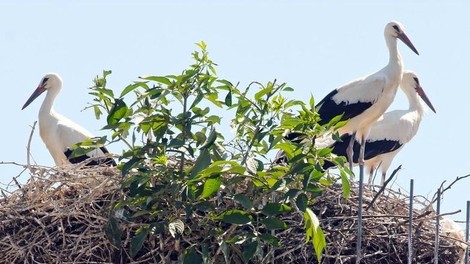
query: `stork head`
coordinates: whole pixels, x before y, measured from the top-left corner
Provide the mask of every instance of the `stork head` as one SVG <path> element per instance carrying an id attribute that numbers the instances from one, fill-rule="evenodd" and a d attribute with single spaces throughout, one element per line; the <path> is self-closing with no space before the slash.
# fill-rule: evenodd
<path id="1" fill-rule="evenodd" d="M 425 93 L 419 82 L 419 80 L 417 76 L 414 72 L 409 71 L 405 71 L 403 74 L 402 81 L 402 86 L 401 84 L 402 89 L 408 89 L 412 90 L 418 94 L 434 113 L 436 113 L 436 111 L 431 102 Z"/>
<path id="2" fill-rule="evenodd" d="M 391 21 L 386 25 L 384 33 L 386 37 L 389 36 L 400 39 L 403 43 L 404 43 L 414 52 L 418 55 L 419 55 L 419 53 L 410 40 L 407 35 L 406 35 L 404 26 L 399 22 L 397 21 Z"/>
<path id="3" fill-rule="evenodd" d="M 41 80 L 37 88 L 23 106 L 22 110 L 25 108 L 44 92 L 47 90 L 60 90 L 62 86 L 62 80 L 61 78 L 58 74 L 54 73 L 47 73 Z"/>

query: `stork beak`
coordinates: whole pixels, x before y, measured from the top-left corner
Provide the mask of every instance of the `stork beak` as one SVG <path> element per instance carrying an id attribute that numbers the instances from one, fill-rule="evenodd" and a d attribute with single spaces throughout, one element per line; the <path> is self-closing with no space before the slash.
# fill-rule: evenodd
<path id="1" fill-rule="evenodd" d="M 403 32 L 399 34 L 398 34 L 397 38 L 401 40 L 404 43 L 414 52 L 418 55 L 419 55 L 419 53 L 410 40 L 404 32 Z"/>
<path id="2" fill-rule="evenodd" d="M 45 84 L 40 84 L 32 94 L 30 97 L 23 106 L 22 109 L 22 110 L 24 109 L 40 95 L 45 91 L 46 91 Z"/>
<path id="3" fill-rule="evenodd" d="M 418 85 L 418 88 L 417 86 L 416 91 L 418 94 L 429 107 L 435 114 L 436 112 L 436 111 L 433 106 L 431 102 L 425 93 L 422 87 Z"/>

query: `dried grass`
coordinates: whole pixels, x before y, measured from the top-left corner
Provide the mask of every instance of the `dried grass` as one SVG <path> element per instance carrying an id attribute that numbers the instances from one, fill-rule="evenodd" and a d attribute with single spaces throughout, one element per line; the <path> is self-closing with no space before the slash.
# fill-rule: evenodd
<path id="1" fill-rule="evenodd" d="M 224 263 L 225 259 L 232 263 L 243 263 L 243 249 L 241 245 L 226 244 L 231 255 L 224 257 L 222 248 L 215 238 L 215 232 L 220 232 L 220 236 L 226 239 L 236 234 L 242 234 L 247 227 L 226 225 L 209 221 L 210 217 L 203 213 L 196 213 L 188 217 L 182 217 L 186 228 L 184 234 L 178 239 L 173 238 L 170 234 L 149 236 L 135 258 L 131 259 L 128 253 L 130 242 L 140 224 L 123 221 L 120 222 L 122 246 L 118 249 L 108 241 L 103 230 L 111 213 L 110 204 L 124 196 L 120 188 L 121 180 L 118 170 L 111 168 L 83 168 L 71 167 L 58 169 L 30 166 L 31 176 L 28 182 L 12 193 L 0 199 L 0 262 L 6 263 L 180 263 L 184 249 L 190 247 L 200 252 L 202 243 L 209 245 L 207 249 L 212 254 L 214 263 Z M 364 212 L 363 263 L 407 263 L 407 233 L 408 198 L 405 194 L 386 189 L 384 193 L 378 196 L 371 208 Z M 317 199 L 313 209 L 320 219 L 328 244 L 322 263 L 354 263 L 355 256 L 357 202 L 357 190 L 353 185 L 350 199 L 344 200 L 339 185 L 327 189 Z M 290 228 L 274 233 L 282 245 L 279 249 L 265 246 L 258 249 L 264 254 L 256 255 L 255 262 L 264 263 L 316 263 L 311 243 L 306 243 L 302 220 L 302 214 L 295 212 L 281 216 Z M 434 246 L 434 221 L 437 216 L 425 202 L 416 200 L 422 208 L 416 210 L 413 224 L 414 242 L 414 258 L 417 263 L 432 263 Z M 443 234 L 441 238 L 439 263 L 456 263 L 463 248 L 461 242 Z M 221 212 L 235 206 L 232 202 L 217 203 L 215 198 L 210 202 L 216 205 L 216 211 Z M 377 192 L 367 188 L 365 188 L 364 206 L 370 204 Z M 137 222 L 145 222 L 149 219 L 142 218 Z M 178 210 L 170 205 L 168 210 Z M 264 232 L 260 225 L 258 231 Z"/>

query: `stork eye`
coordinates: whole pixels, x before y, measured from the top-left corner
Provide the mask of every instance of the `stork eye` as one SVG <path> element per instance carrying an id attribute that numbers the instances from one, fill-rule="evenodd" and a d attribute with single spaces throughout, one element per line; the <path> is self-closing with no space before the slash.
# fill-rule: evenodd
<path id="1" fill-rule="evenodd" d="M 42 85 L 43 85 L 50 79 L 46 77 L 47 78 L 43 78 Z"/>
<path id="2" fill-rule="evenodd" d="M 397 31 L 395 32 L 400 33 L 400 30 L 398 26 L 397 25 L 393 25 L 393 28 Z"/>

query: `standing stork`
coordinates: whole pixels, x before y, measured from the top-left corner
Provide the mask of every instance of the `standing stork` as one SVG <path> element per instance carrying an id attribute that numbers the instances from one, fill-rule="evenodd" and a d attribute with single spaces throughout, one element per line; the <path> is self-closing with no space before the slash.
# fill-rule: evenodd
<path id="1" fill-rule="evenodd" d="M 317 104 L 317 110 L 321 119 L 320 124 L 326 124 L 332 119 L 337 116 L 342 115 L 341 120 L 349 120 L 345 125 L 337 130 L 340 135 L 348 134 L 352 135 L 351 139 L 347 148 L 347 156 L 350 163 L 350 169 L 352 170 L 353 145 L 354 145 L 356 134 L 360 134 L 360 146 L 358 159 L 359 169 L 359 189 L 358 194 L 359 198 L 358 209 L 358 230 L 356 248 L 356 263 L 360 263 L 362 256 L 361 252 L 362 242 L 362 202 L 364 170 L 364 153 L 366 140 L 369 134 L 371 125 L 383 114 L 393 101 L 402 78 L 403 70 L 403 62 L 397 46 L 397 39 L 399 39 L 418 55 L 420 55 L 406 34 L 404 27 L 400 22 L 392 21 L 387 24 L 384 30 L 384 36 L 389 52 L 389 60 L 387 65 L 380 70 L 370 75 L 355 80 L 343 86 L 332 91 L 322 100 Z"/>
<path id="2" fill-rule="evenodd" d="M 416 134 L 425 111 L 424 106 L 420 101 L 419 96 L 425 102 L 434 113 L 436 113 L 435 109 L 421 86 L 417 75 L 413 72 L 405 70 L 400 87 L 408 98 L 409 106 L 408 110 L 396 110 L 386 113 L 376 122 L 372 125 L 369 136 L 366 141 L 365 152 L 365 165 L 369 170 L 369 184 L 371 184 L 374 171 L 380 166 L 382 174 L 381 185 L 384 184 L 386 174 L 394 158 L 397 154 Z M 345 156 L 348 143 L 351 139 L 351 135 L 347 134 L 342 137 L 342 142 L 338 141 L 332 145 L 333 153 L 339 156 Z M 356 141 L 354 145 L 353 163 L 358 163 L 358 156 L 356 153 L 360 147 L 358 141 L 362 136 L 356 133 Z"/>
<path id="3" fill-rule="evenodd" d="M 396 21 L 391 21 L 386 26 L 384 30 L 384 36 L 389 52 L 389 60 L 387 65 L 380 70 L 372 74 L 352 81 L 332 91 L 321 100 L 316 106 L 317 111 L 320 117 L 319 124 L 322 125 L 327 124 L 331 119 L 342 114 L 341 121 L 349 120 L 345 126 L 338 129 L 339 135 L 350 134 L 360 134 L 361 147 L 359 152 L 359 164 L 364 165 L 364 153 L 365 141 L 369 133 L 370 127 L 386 110 L 392 103 L 402 78 L 403 70 L 403 62 L 397 46 L 397 39 L 399 39 L 409 47 L 414 52 L 419 55 L 415 47 L 407 36 L 403 25 Z M 303 134 L 298 132 L 291 132 L 284 137 L 288 140 L 299 143 L 302 141 Z M 348 160 L 352 161 L 354 140 L 351 140 L 347 153 Z M 281 163 L 285 158 L 279 152 L 273 163 Z M 331 135 L 326 134 L 317 140 L 320 142 Z M 350 162 L 350 168 L 352 169 L 352 162 Z"/>
<path id="4" fill-rule="evenodd" d="M 358 161 L 359 165 L 364 165 L 364 158 L 365 142 L 368 136 L 371 125 L 383 114 L 393 101 L 402 78 L 403 70 L 403 62 L 397 46 L 397 39 L 399 39 L 418 55 L 420 55 L 410 40 L 407 36 L 403 25 L 395 20 L 387 24 L 384 31 L 384 35 L 389 52 L 389 61 L 387 65 L 376 73 L 357 79 L 341 87 L 334 90 L 318 103 L 317 110 L 321 119 L 320 124 L 325 124 L 338 115 L 342 115 L 341 120 L 348 120 L 345 126 L 338 129 L 339 135 L 350 134 L 354 135 L 357 133 L 361 135 L 359 139 L 360 145 Z M 351 140 L 347 153 L 347 157 L 352 160 L 354 140 Z"/>
<path id="5" fill-rule="evenodd" d="M 39 113 L 39 125 L 40 135 L 54 160 L 56 165 L 59 166 L 71 163 L 78 163 L 90 158 L 93 158 L 86 165 L 95 165 L 104 164 L 116 166 L 116 164 L 114 160 L 106 155 L 108 151 L 104 146 L 91 151 L 84 155 L 70 158 L 72 151 L 70 147 L 75 144 L 81 142 L 94 136 L 84 128 L 72 121 L 56 112 L 53 107 L 55 99 L 60 92 L 62 85 L 62 79 L 57 73 L 47 73 L 41 80 L 37 88 L 23 106 L 22 110 L 24 109 L 40 95 L 47 90 L 46 96 L 41 106 Z"/>

